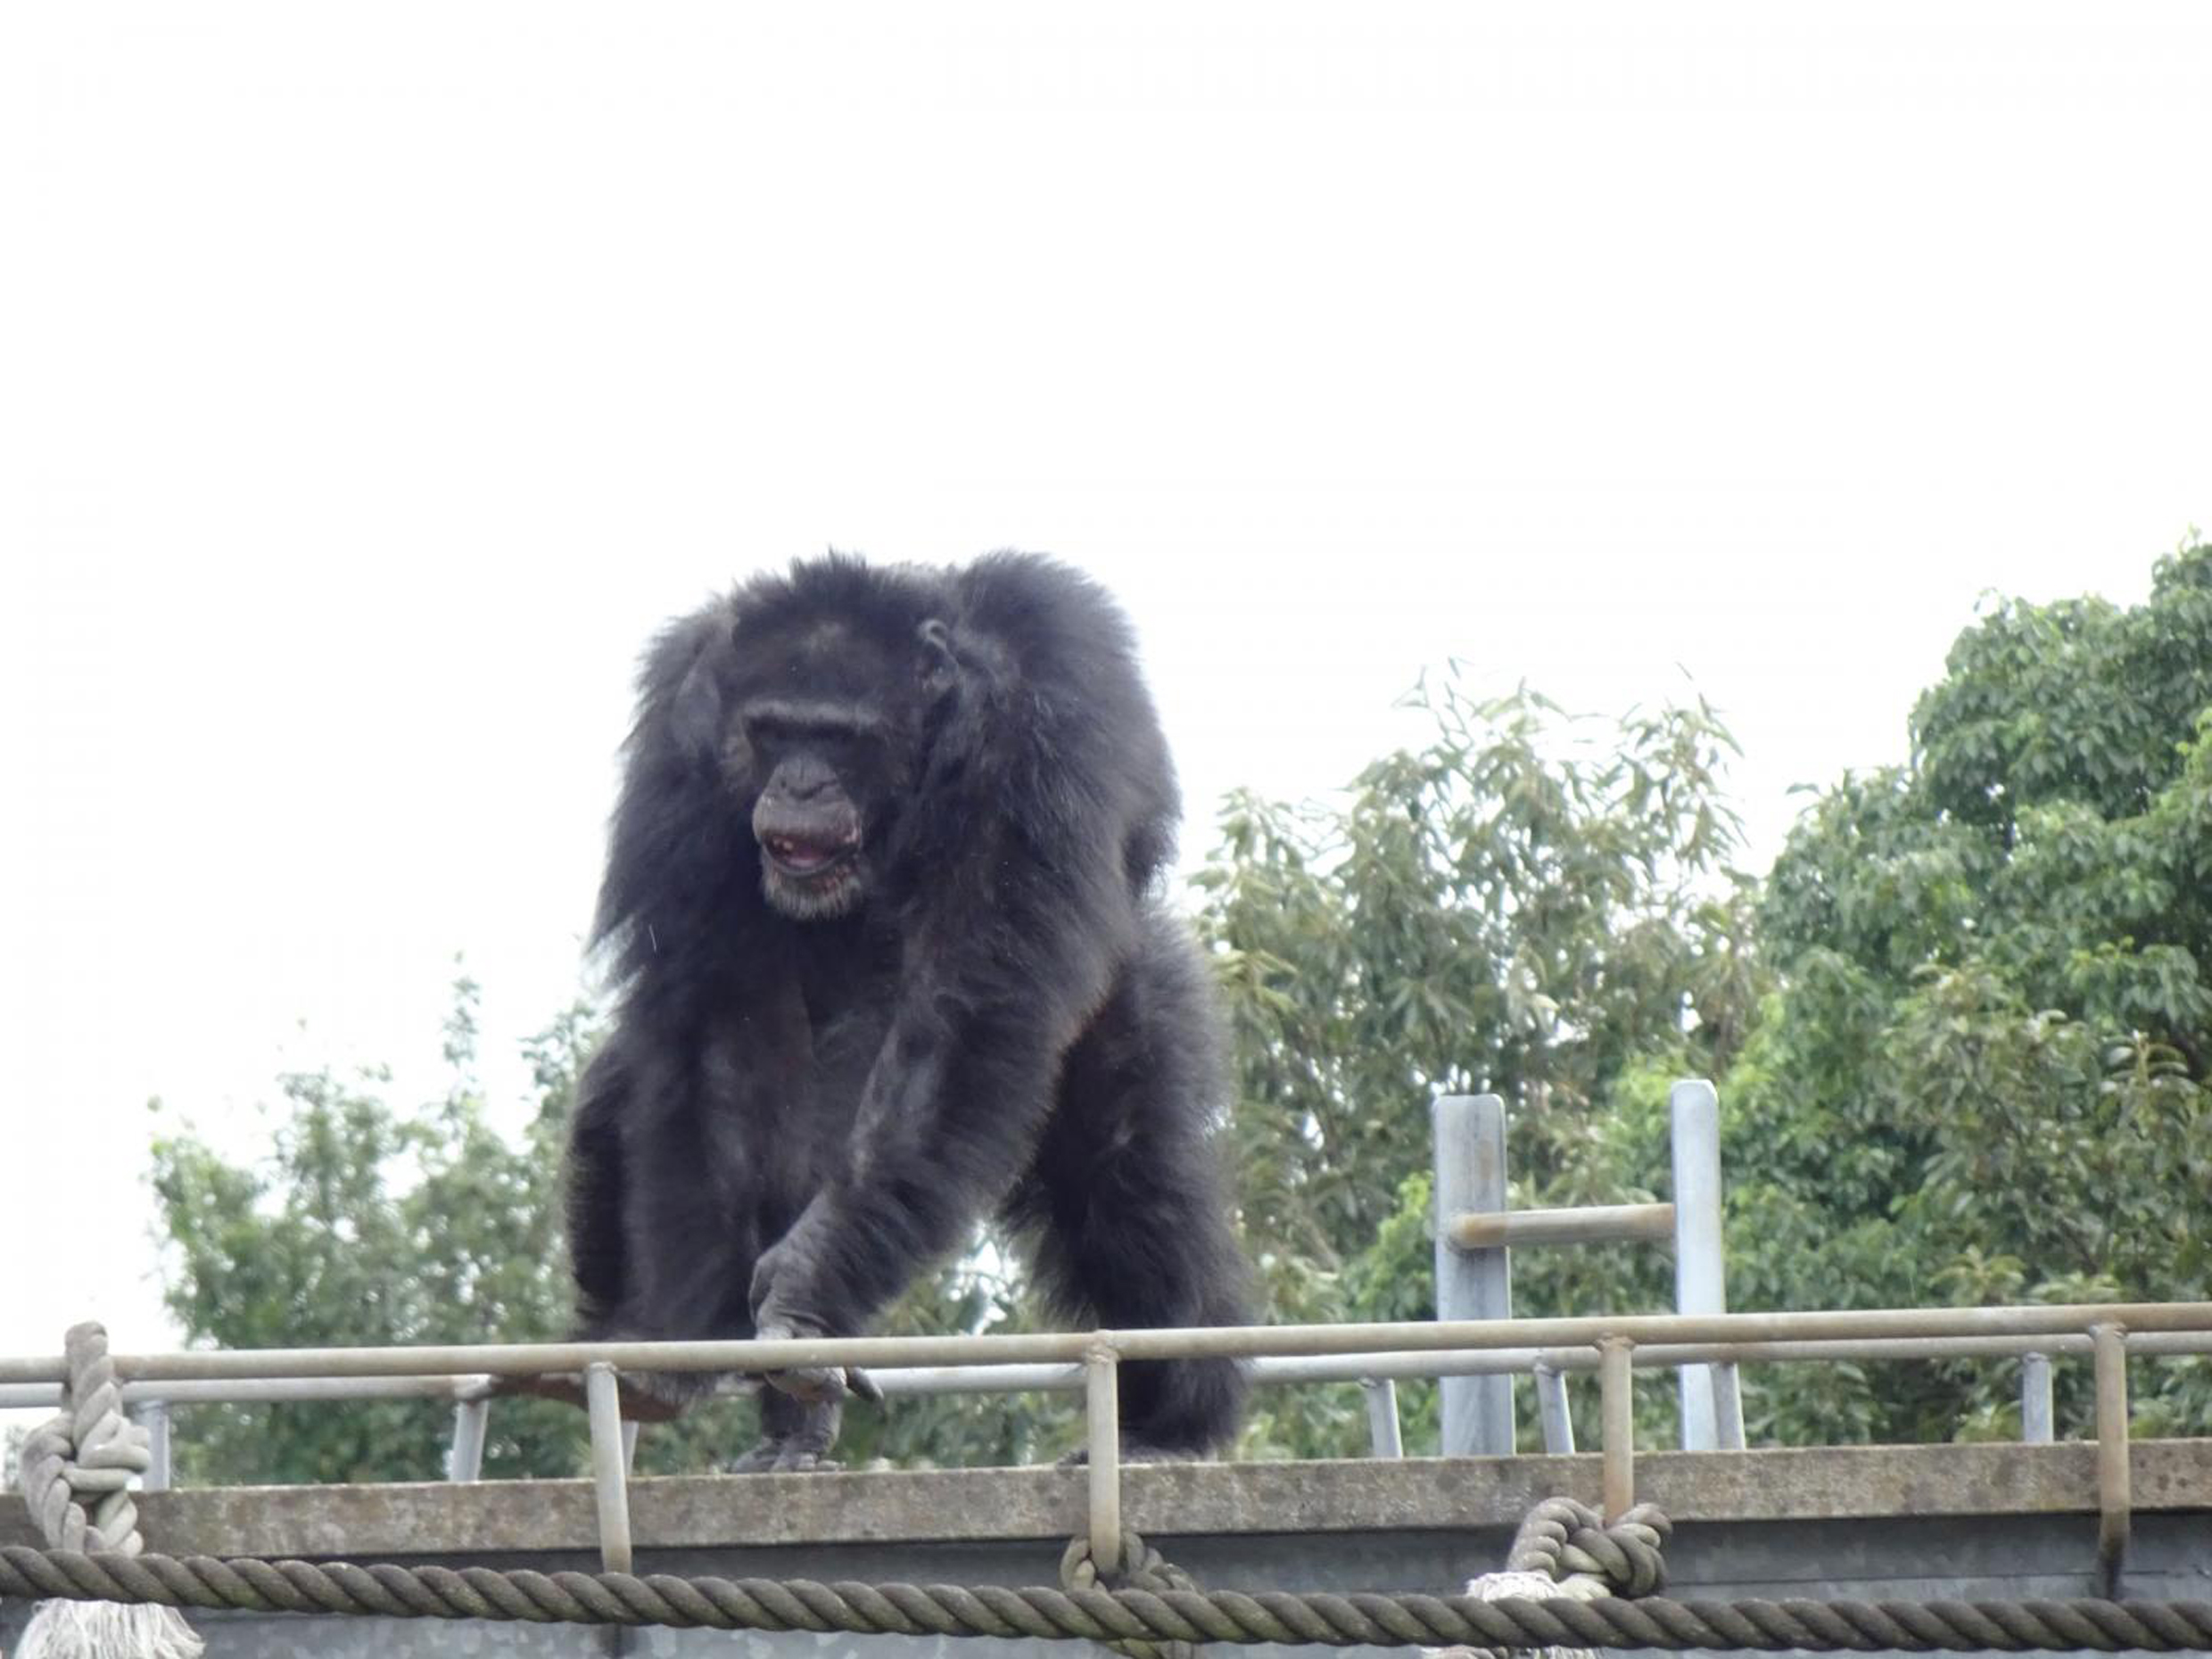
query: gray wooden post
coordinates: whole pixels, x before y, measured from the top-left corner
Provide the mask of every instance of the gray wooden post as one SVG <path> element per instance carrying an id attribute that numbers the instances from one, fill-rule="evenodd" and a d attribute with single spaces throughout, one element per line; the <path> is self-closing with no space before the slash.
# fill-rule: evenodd
<path id="1" fill-rule="evenodd" d="M 1494 1094 L 1477 1096 L 1442 1095 L 1432 1103 L 1436 1217 L 1435 1273 L 1437 1315 L 1442 1321 L 1510 1318 L 1511 1313 L 1509 1256 L 1503 1248 L 1462 1251 L 1446 1237 L 1451 1217 L 1465 1211 L 1499 1212 L 1506 1207 L 1505 1104 Z M 1510 1455 L 1515 1449 L 1513 1378 L 1508 1374 L 1440 1378 L 1441 1451 L 1445 1456 Z"/>
<path id="2" fill-rule="evenodd" d="M 1722 1237 L 1721 1185 L 1717 1093 L 1710 1082 L 1700 1079 L 1677 1082 L 1670 1091 L 1676 1235 L 1677 1312 L 1687 1316 L 1726 1312 Z M 1739 1391 L 1731 1386 L 1719 1392 L 1731 1403 L 1732 1422 L 1724 1428 L 1717 1416 L 1713 1367 L 1688 1366 L 1680 1368 L 1680 1441 L 1683 1449 L 1696 1450 L 1742 1445 Z"/>

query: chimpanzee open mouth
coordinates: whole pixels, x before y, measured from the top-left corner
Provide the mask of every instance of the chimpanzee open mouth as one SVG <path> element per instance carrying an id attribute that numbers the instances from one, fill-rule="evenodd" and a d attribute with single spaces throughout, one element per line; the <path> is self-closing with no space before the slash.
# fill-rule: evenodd
<path id="1" fill-rule="evenodd" d="M 761 838 L 761 846 L 771 861 L 783 874 L 798 879 L 817 879 L 826 875 L 849 861 L 860 847 L 857 837 L 832 840 L 772 834 Z"/>

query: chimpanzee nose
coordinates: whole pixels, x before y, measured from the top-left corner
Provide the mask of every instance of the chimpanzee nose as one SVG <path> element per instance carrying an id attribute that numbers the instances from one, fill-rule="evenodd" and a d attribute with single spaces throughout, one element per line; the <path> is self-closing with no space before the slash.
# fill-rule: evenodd
<path id="1" fill-rule="evenodd" d="M 801 758 L 780 768 L 772 785 L 788 799 L 796 803 L 807 803 L 832 791 L 838 787 L 838 776 L 831 767 Z"/>

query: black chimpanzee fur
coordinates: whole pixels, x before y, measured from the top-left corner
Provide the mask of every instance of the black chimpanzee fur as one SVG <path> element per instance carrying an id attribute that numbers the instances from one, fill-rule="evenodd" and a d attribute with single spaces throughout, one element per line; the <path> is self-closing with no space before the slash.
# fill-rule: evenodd
<path id="1" fill-rule="evenodd" d="M 998 553 L 962 568 L 876 567 L 835 554 L 759 580 L 666 631 L 648 655 L 595 932 L 611 945 L 623 991 L 616 1028 L 586 1077 L 569 1152 L 570 1234 L 583 1334 L 614 1339 L 854 1334 L 922 1267 L 993 1210 L 1034 1242 L 1039 1279 L 1065 1313 L 1119 1327 L 1245 1322 L 1247 1278 L 1208 1127 L 1223 1093 L 1219 1036 L 1205 964 L 1156 895 L 1179 811 L 1172 769 L 1122 615 L 1091 581 L 1038 557 Z M 1234 1432 L 1242 1384 L 1228 1361 L 1125 1366 L 1120 1402 L 1131 1455 L 1187 1455 L 1219 1446 Z M 810 1371 L 770 1378 L 763 1440 L 739 1468 L 809 1468 L 835 1440 L 840 1378 Z"/>

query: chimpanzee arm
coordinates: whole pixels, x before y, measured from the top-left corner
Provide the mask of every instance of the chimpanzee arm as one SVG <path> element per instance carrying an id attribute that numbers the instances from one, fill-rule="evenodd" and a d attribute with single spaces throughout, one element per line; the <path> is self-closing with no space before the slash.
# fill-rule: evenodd
<path id="1" fill-rule="evenodd" d="M 970 949 L 910 972 L 890 1028 L 863 1092 L 845 1162 L 779 1242 L 763 1254 L 752 1281 L 755 1321 L 761 1333 L 850 1333 L 900 1291 L 919 1268 L 959 1243 L 967 1227 L 998 1201 L 1028 1161 L 1050 1110 L 1062 1056 L 1103 995 L 1113 962 L 1098 937 L 1069 937 L 1065 918 L 1058 934 L 1016 943 L 996 928 L 981 929 Z M 1120 932 L 1115 919 L 1092 924 L 1094 931 Z"/>

